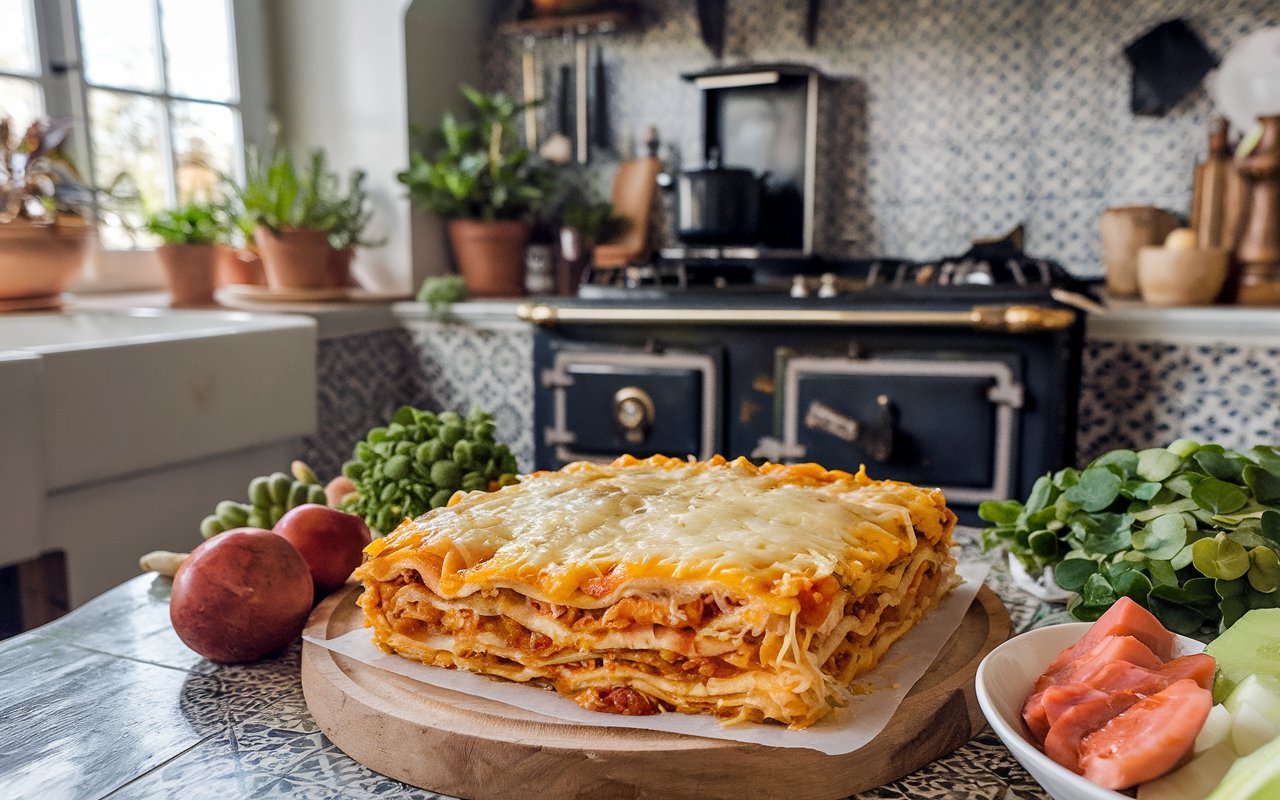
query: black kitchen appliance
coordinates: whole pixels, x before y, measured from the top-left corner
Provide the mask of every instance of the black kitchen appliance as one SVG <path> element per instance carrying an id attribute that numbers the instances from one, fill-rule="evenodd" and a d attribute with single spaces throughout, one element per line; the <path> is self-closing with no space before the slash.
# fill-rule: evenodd
<path id="1" fill-rule="evenodd" d="M 536 467 L 552 469 L 572 460 L 609 460 L 623 453 L 709 456 L 716 453 L 787 462 L 812 461 L 852 471 L 865 464 L 871 475 L 942 487 L 962 518 L 972 522 L 979 502 L 1025 495 L 1037 475 L 1073 462 L 1082 315 L 1057 301 L 1073 284 L 1057 264 L 997 250 L 929 263 L 886 259 L 842 262 L 742 259 L 667 261 L 609 272 L 610 282 L 585 283 L 579 298 L 552 305 L 530 304 L 520 314 L 538 325 L 534 340 Z"/>
<path id="2" fill-rule="evenodd" d="M 811 67 L 793 64 L 767 64 L 720 68 L 682 76 L 702 91 L 703 158 L 723 171 L 730 168 L 741 173 L 736 180 L 744 180 L 747 173 L 759 178 L 758 224 L 747 230 L 744 219 L 734 232 L 724 226 L 716 234 L 706 235 L 700 227 L 687 225 L 683 191 L 677 202 L 677 235 L 685 245 L 728 245 L 751 251 L 755 257 L 808 255 L 813 252 L 816 175 L 819 73 Z M 707 195 L 708 201 L 731 203 L 730 198 Z"/>

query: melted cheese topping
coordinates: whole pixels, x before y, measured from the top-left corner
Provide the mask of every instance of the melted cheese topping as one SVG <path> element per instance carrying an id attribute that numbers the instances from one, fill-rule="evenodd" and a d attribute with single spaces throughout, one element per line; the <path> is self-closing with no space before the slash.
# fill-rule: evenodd
<path id="1" fill-rule="evenodd" d="M 439 576 L 422 576 L 443 597 L 461 597 L 483 589 L 511 588 L 544 600 L 587 607 L 606 606 L 624 583 L 634 588 L 650 579 L 711 582 L 768 603 L 774 612 L 789 613 L 798 606 L 795 597 L 832 574 L 858 595 L 896 559 L 915 550 L 917 527 L 933 542 L 951 527 L 941 492 L 805 465 L 756 467 L 746 460 L 690 462 L 658 456 L 641 462 L 627 456 L 608 466 L 580 463 L 493 492 L 456 495 L 450 506 L 405 523 L 367 549 L 373 559 L 362 568 L 362 577 L 388 577 L 402 558 L 439 560 Z"/>

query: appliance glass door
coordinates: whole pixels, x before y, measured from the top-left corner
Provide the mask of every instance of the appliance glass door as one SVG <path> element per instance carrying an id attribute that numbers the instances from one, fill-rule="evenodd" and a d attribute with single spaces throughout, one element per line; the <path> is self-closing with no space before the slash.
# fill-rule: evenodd
<path id="1" fill-rule="evenodd" d="M 995 360 L 987 354 L 982 361 L 909 359 L 790 358 L 785 365 L 782 417 L 783 453 L 792 461 L 815 461 L 829 467 L 855 471 L 865 463 L 871 476 L 942 487 L 951 501 L 967 503 L 1006 498 L 1011 487 L 1011 470 L 1022 390 L 1014 358 Z"/>
<path id="2" fill-rule="evenodd" d="M 569 350 L 557 353 L 553 367 L 543 378 L 553 391 L 553 425 L 542 433 L 547 444 L 555 446 L 555 458 L 562 463 L 577 460 L 606 461 L 627 453 L 641 458 L 660 453 L 675 456 L 711 457 L 718 448 L 719 393 L 717 359 L 703 353 L 650 353 L 629 351 Z"/>

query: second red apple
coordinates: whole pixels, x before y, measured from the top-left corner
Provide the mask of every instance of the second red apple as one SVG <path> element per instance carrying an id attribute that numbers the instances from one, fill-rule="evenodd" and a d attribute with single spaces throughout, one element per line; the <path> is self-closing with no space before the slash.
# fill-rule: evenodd
<path id="1" fill-rule="evenodd" d="M 371 542 L 371 532 L 362 518 L 320 504 L 303 504 L 288 511 L 273 528 L 274 532 L 286 539 L 297 549 L 307 563 L 315 584 L 317 600 L 342 586 L 361 562 L 363 548 Z"/>

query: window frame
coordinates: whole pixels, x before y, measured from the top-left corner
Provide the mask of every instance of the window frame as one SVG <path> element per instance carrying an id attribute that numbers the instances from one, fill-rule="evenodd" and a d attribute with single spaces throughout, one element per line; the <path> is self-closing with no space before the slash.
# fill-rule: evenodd
<path id="1" fill-rule="evenodd" d="M 91 89 L 150 98 L 161 102 L 164 127 L 162 146 L 165 164 L 165 192 L 168 203 L 176 202 L 176 169 L 171 104 L 175 102 L 224 106 L 231 109 L 238 123 L 232 145 L 233 169 L 242 177 L 244 148 L 248 141 L 262 145 L 262 135 L 269 127 L 267 93 L 256 86 L 246 88 L 246 75 L 265 84 L 268 78 L 265 45 L 252 31 L 264 25 L 264 0 L 228 0 L 232 79 L 236 90 L 232 101 L 212 101 L 169 92 L 168 59 L 162 28 L 159 0 L 152 0 L 156 8 L 156 32 L 161 62 L 161 92 L 121 88 L 91 84 L 85 75 L 79 28 L 77 0 L 30 0 L 36 32 L 38 79 L 29 75 L 11 75 L 40 83 L 45 115 L 75 119 L 77 124 L 65 147 L 86 178 L 92 180 L 96 168 L 89 132 L 88 98 Z M 85 272 L 71 287 L 73 291 L 90 292 L 156 288 L 163 285 L 162 273 L 152 248 L 104 249 L 99 242 Z M 96 221 L 98 212 L 96 198 L 92 212 Z"/>

